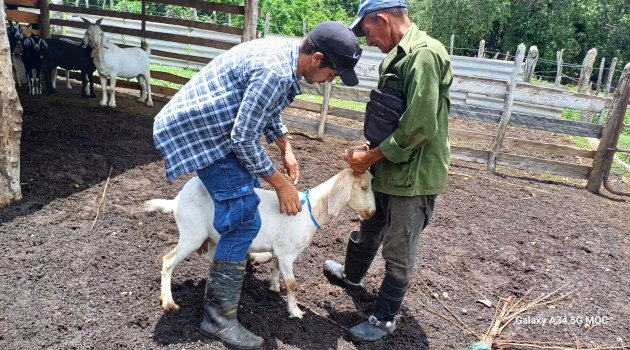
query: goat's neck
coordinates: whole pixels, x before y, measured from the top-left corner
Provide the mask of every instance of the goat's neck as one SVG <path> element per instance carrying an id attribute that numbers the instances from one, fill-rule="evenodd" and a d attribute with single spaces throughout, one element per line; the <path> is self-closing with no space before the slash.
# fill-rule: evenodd
<path id="1" fill-rule="evenodd" d="M 331 219 L 328 208 L 329 199 L 334 185 L 339 175 L 335 175 L 335 176 L 321 184 L 313 188 L 309 192 L 309 196 L 312 209 L 312 214 L 315 218 L 318 224 L 322 227 L 328 223 Z M 303 206 L 302 210 L 308 210 L 308 205 L 306 202 Z"/>

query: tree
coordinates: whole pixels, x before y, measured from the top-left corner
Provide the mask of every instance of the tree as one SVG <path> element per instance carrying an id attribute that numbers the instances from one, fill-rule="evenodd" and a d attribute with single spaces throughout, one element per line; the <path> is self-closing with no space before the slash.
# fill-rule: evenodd
<path id="1" fill-rule="evenodd" d="M 0 30 L 0 149 L 0 208 L 4 207 L 22 199 L 20 184 L 20 144 L 22 120 L 22 108 L 19 101 L 13 78 L 11 57 L 9 43 L 5 25 L 1 25 Z M 0 22 L 5 23 L 5 14 L 4 7 L 0 6 Z"/>

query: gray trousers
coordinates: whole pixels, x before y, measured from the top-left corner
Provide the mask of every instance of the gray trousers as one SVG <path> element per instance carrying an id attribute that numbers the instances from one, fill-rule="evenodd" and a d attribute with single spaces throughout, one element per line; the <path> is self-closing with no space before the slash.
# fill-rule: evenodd
<path id="1" fill-rule="evenodd" d="M 376 206 L 376 212 L 371 218 L 362 222 L 359 231 L 352 232 L 350 239 L 359 246 L 367 250 L 376 250 L 382 242 L 383 246 L 382 254 L 386 264 L 386 273 L 397 280 L 405 283 L 409 281 L 415 263 L 417 247 L 420 234 L 428 224 L 433 212 L 436 195 L 404 197 L 375 192 Z"/>

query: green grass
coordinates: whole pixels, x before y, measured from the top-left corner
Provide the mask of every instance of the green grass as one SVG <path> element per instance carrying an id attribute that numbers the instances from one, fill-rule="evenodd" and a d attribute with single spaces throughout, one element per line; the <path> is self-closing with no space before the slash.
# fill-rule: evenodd
<path id="1" fill-rule="evenodd" d="M 153 64 L 149 67 L 153 71 L 157 71 L 170 73 L 179 76 L 191 79 L 197 72 L 197 71 L 189 69 L 184 68 L 167 66 Z M 183 85 L 175 83 L 157 79 L 152 79 L 152 84 L 154 85 L 167 87 L 176 89 L 180 89 Z"/>
<path id="2" fill-rule="evenodd" d="M 340 108 L 348 109 L 357 111 L 364 112 L 366 107 L 366 103 L 360 102 L 343 100 L 334 98 L 330 98 L 330 106 Z M 323 100 L 323 96 L 306 94 L 296 96 L 297 99 L 303 100 L 309 102 L 322 104 Z"/>

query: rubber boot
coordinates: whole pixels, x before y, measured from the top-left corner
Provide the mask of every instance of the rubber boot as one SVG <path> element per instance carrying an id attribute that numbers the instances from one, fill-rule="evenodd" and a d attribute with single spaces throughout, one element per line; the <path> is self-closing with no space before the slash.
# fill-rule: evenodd
<path id="1" fill-rule="evenodd" d="M 346 335 L 348 339 L 356 343 L 373 342 L 381 339 L 393 333 L 396 328 L 396 318 L 401 307 L 408 283 L 399 281 L 388 275 L 386 275 L 381 286 L 374 310 L 373 314 L 365 321 L 351 328 Z"/>
<path id="2" fill-rule="evenodd" d="M 237 318 L 237 312 L 245 271 L 245 261 L 241 262 L 228 262 L 215 260 L 208 277 L 206 287 L 204 302 L 204 317 L 200 327 L 203 333 L 217 337 L 226 344 L 239 349 L 257 349 L 263 346 L 263 338 L 252 333 L 240 324 Z"/>
<path id="3" fill-rule="evenodd" d="M 357 244 L 353 238 L 359 233 L 357 231 L 353 231 L 350 236 L 347 247 L 344 266 L 332 260 L 325 260 L 323 270 L 324 274 L 330 283 L 348 289 L 365 289 L 362 280 L 366 274 L 378 250 L 378 247 L 369 249 Z"/>

